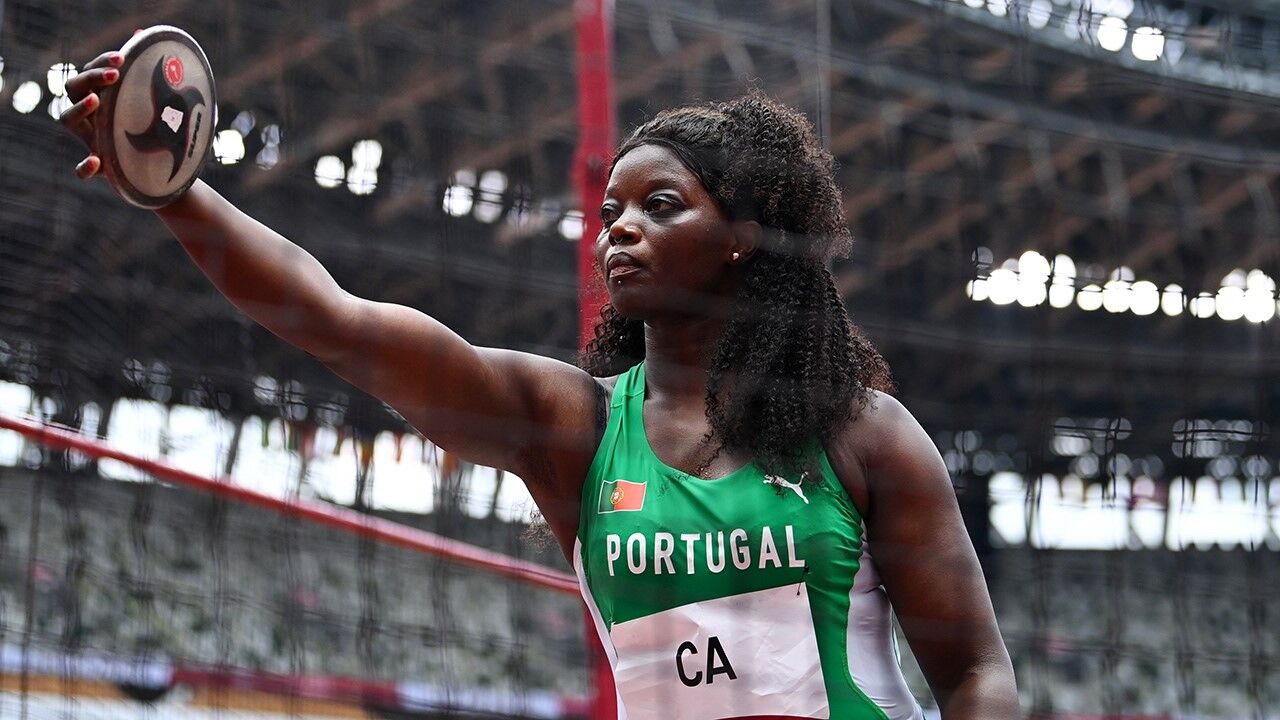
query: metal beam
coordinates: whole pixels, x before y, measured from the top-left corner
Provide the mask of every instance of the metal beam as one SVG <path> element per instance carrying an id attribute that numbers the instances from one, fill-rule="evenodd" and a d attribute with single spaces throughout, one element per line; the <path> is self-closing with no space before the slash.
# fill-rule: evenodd
<path id="1" fill-rule="evenodd" d="M 44 51 L 37 63 L 37 69 L 42 71 L 57 62 L 72 62 L 78 65 L 84 64 L 105 51 L 118 48 L 138 30 L 155 23 L 156 17 L 172 17 L 180 15 L 191 0 L 165 0 L 159 3 L 148 3 L 144 10 L 117 18 L 71 46 L 64 51 L 60 44 Z"/>
<path id="2" fill-rule="evenodd" d="M 310 136 L 295 143 L 288 154 L 270 171 L 248 174 L 243 182 L 246 190 L 255 191 L 289 176 L 292 171 L 318 153 L 329 151 L 361 135 L 373 132 L 383 125 L 407 118 L 418 106 L 457 91 L 468 75 L 456 69 L 441 70 L 437 61 L 427 60 L 404 74 L 413 81 L 397 88 L 396 92 L 385 96 L 381 103 L 366 112 L 335 117 L 321 126 Z M 551 14 L 504 37 L 487 39 L 484 47 L 474 61 L 481 66 L 491 66 L 507 61 L 517 52 L 539 43 L 551 36 L 567 31 L 573 24 L 572 9 L 568 8 Z"/>
<path id="3" fill-rule="evenodd" d="M 236 100 L 254 84 L 278 77 L 291 67 L 310 61 L 339 41 L 343 40 L 343 34 L 336 32 L 313 31 L 303 37 L 288 35 L 273 48 L 260 54 L 218 83 L 220 94 L 227 99 Z M 411 4 L 411 0 L 376 0 L 372 2 L 358 4 L 347 13 L 346 24 L 353 32 L 402 8 Z"/>
<path id="4" fill-rule="evenodd" d="M 704 36 L 698 40 L 688 44 L 677 53 L 666 55 L 636 71 L 620 77 L 615 88 L 616 102 L 621 103 L 643 95 L 669 76 L 671 71 L 704 63 L 713 56 L 726 50 L 722 36 L 717 33 Z M 505 164 L 512 156 L 522 152 L 531 152 L 546 140 L 573 132 L 577 122 L 576 108 L 571 106 L 542 119 L 509 139 L 459 159 L 457 163 L 458 167 L 495 167 Z M 425 181 L 411 184 L 408 189 L 383 202 L 375 211 L 378 222 L 388 222 L 425 201 L 427 189 Z"/>
<path id="5" fill-rule="evenodd" d="M 1206 225 L 1218 225 L 1226 214 L 1250 200 L 1258 202 L 1257 189 L 1268 187 L 1274 182 L 1277 176 L 1270 173 L 1257 173 L 1243 176 L 1219 189 L 1201 203 L 1201 215 Z M 1209 278 L 1220 278 L 1232 269 L 1241 268 L 1248 270 L 1258 267 L 1265 260 L 1274 258 L 1280 249 L 1280 236 L 1265 237 L 1265 224 L 1260 224 L 1258 237 L 1244 238 L 1246 249 L 1243 255 L 1232 257 L 1220 252 L 1207 253 L 1204 275 Z"/>

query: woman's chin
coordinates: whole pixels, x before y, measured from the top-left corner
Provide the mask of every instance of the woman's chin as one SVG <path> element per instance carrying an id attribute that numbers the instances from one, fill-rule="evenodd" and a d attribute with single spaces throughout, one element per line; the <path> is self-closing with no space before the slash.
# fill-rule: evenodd
<path id="1" fill-rule="evenodd" d="M 650 313 L 646 305 L 635 298 L 629 296 L 629 293 L 620 293 L 610 292 L 610 302 L 616 312 L 623 317 L 629 320 L 646 320 Z"/>
<path id="2" fill-rule="evenodd" d="M 607 285 L 608 296 L 611 304 L 618 313 L 627 319 L 648 321 L 669 317 L 685 318 L 702 315 L 709 311 L 709 294 L 670 286 L 660 286 L 644 282 L 629 283 L 612 280 Z"/>
<path id="3" fill-rule="evenodd" d="M 663 310 L 662 306 L 661 293 L 655 293 L 652 288 L 618 286 L 611 283 L 608 289 L 609 300 L 617 313 L 630 320 L 648 320 L 656 313 L 662 314 Z"/>

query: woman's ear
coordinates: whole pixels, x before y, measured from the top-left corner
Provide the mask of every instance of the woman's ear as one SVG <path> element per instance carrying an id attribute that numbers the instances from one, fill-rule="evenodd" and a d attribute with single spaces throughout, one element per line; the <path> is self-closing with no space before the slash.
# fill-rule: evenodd
<path id="1" fill-rule="evenodd" d="M 734 263 L 741 263 L 750 257 L 760 245 L 763 229 L 757 221 L 751 220 L 749 221 L 733 221 L 733 244 L 730 250 L 730 261 Z"/>

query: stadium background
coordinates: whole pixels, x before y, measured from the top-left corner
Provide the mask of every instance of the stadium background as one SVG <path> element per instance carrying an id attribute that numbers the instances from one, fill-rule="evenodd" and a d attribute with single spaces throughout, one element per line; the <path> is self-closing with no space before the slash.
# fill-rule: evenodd
<path id="1" fill-rule="evenodd" d="M 611 6 L 612 92 L 619 134 L 663 107 L 760 88 L 808 112 L 837 160 L 856 250 L 833 269 L 852 314 L 891 361 L 903 401 L 931 433 L 944 456 L 985 568 L 1027 711 L 1041 717 L 1276 718 L 1280 704 L 1280 452 L 1276 438 L 1276 278 L 1280 276 L 1280 4 L 1266 0 L 619 0 Z M 202 278 L 152 216 L 123 206 L 103 183 L 77 184 L 70 170 L 80 151 L 54 124 L 66 74 L 139 28 L 165 21 L 200 38 L 219 78 L 221 131 L 206 179 L 242 208 L 315 253 L 350 292 L 422 308 L 473 341 L 573 359 L 579 328 L 576 242 L 584 225 L 580 186 L 595 176 L 582 116 L 594 85 L 581 84 L 584 1 L 291 2 L 264 0 L 93 2 L 7 0 L 0 16 L 0 416 L 34 416 L 270 497 L 315 499 L 563 569 L 559 556 L 523 535 L 531 509 L 517 479 L 461 463 L 409 433 L 400 418 L 239 316 Z M 272 510 L 176 485 L 147 471 L 0 431 L 0 717 L 446 717 L 461 712 L 533 718 L 591 714 L 593 683 L 576 599 Z M 927 689 L 907 653 L 909 679 L 928 708 Z"/>

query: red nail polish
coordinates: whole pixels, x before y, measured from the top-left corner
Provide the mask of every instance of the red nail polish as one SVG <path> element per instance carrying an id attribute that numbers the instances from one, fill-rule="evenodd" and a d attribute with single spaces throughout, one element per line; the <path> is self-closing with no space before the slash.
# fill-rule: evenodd
<path id="1" fill-rule="evenodd" d="M 114 82 L 118 79 L 119 71 L 114 69 L 107 69 L 103 74 L 104 79 L 108 82 Z"/>

